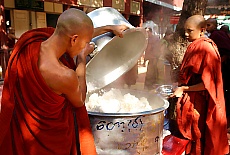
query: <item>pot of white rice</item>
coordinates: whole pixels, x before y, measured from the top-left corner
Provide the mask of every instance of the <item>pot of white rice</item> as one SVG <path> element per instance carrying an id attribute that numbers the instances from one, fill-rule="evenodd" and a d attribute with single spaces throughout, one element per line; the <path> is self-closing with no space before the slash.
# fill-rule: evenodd
<path id="1" fill-rule="evenodd" d="M 86 105 L 88 112 L 94 137 L 96 147 L 98 155 L 153 155 L 160 154 L 162 149 L 163 137 L 164 111 L 169 107 L 169 102 L 159 95 L 148 92 L 126 89 L 121 90 L 115 89 L 107 90 L 109 91 L 88 94 L 86 101 Z"/>

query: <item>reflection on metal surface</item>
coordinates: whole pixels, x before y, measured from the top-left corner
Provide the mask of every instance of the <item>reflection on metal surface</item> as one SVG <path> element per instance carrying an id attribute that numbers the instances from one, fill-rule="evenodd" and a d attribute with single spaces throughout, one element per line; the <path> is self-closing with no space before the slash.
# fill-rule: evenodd
<path id="1" fill-rule="evenodd" d="M 116 36 L 114 37 L 108 42 L 105 45 L 93 58 L 87 65 L 86 73 L 86 77 L 88 89 L 90 91 L 96 89 L 92 87 L 101 88 L 102 88 L 107 85 L 114 81 L 122 75 L 131 69 L 137 62 L 137 61 L 141 56 L 146 48 L 147 44 L 147 34 L 144 28 L 132 28 L 134 29 L 129 29 L 124 32 L 124 37 L 122 38 Z M 100 49 L 101 47 L 100 42 L 98 45 L 96 40 L 95 43 Z M 90 82 L 90 87 L 89 85 Z"/>
<path id="2" fill-rule="evenodd" d="M 163 96 L 163 97 L 167 97 L 172 94 L 173 94 L 173 86 L 171 85 L 162 85 L 158 87 L 157 86 L 156 93 L 157 93 Z"/>
<path id="3" fill-rule="evenodd" d="M 96 44 L 97 48 L 92 52 L 94 57 L 90 61 L 87 65 L 86 76 L 88 91 L 92 91 L 96 89 L 100 89 L 114 81 L 123 74 L 132 68 L 136 64 L 138 59 L 140 58 L 144 51 L 147 45 L 147 34 L 144 28 L 136 28 L 131 25 L 122 15 L 122 14 L 115 9 L 110 7 L 104 7 L 95 10 L 87 14 L 93 22 L 95 28 L 108 25 L 125 25 L 130 28 L 123 33 L 123 38 L 119 38 L 110 32 L 104 34 L 96 37 L 91 40 Z"/>
<path id="4" fill-rule="evenodd" d="M 123 16 L 122 14 L 121 14 L 115 9 L 111 7 L 104 7 L 97 9 L 87 14 L 91 19 L 95 28 L 107 25 L 119 25 L 123 24 L 129 27 L 130 28 L 134 28 Z"/>

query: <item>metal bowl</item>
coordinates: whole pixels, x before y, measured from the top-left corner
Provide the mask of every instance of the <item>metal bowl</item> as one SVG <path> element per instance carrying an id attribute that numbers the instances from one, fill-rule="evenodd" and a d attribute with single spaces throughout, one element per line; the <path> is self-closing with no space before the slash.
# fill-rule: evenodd
<path id="1" fill-rule="evenodd" d="M 168 96 L 173 94 L 173 85 L 162 85 L 156 88 L 156 93 L 161 94 L 159 95 L 163 95 L 162 96 L 167 98 Z"/>

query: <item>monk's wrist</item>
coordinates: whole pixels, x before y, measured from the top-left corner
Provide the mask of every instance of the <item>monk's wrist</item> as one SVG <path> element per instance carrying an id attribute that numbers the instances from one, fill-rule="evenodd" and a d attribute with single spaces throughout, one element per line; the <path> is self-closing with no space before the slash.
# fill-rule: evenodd
<path id="1" fill-rule="evenodd" d="M 107 25 L 104 27 L 104 31 L 107 32 L 113 32 L 113 27 L 111 25 Z"/>
<path id="2" fill-rule="evenodd" d="M 188 91 L 189 89 L 189 87 L 187 86 L 181 86 L 183 90 L 184 91 Z"/>
<path id="3" fill-rule="evenodd" d="M 86 56 L 85 55 L 81 53 L 81 54 L 78 55 L 77 59 L 77 63 L 80 64 L 81 63 L 86 64 Z"/>

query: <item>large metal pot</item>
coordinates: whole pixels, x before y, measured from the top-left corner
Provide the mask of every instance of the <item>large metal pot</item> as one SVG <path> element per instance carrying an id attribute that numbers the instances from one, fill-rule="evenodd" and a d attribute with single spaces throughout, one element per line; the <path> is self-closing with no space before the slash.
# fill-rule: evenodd
<path id="1" fill-rule="evenodd" d="M 165 100 L 159 95 L 147 92 L 132 90 L 126 89 L 128 90 L 121 90 L 123 94 L 129 93 L 139 98 L 142 97 L 146 97 L 151 105 L 153 110 L 149 111 L 145 111 L 136 113 L 101 113 L 89 111 L 88 112 L 91 124 L 97 150 L 98 155 L 151 155 L 160 154 L 162 149 L 163 137 L 164 111 L 167 109 L 169 104 L 167 100 Z"/>

